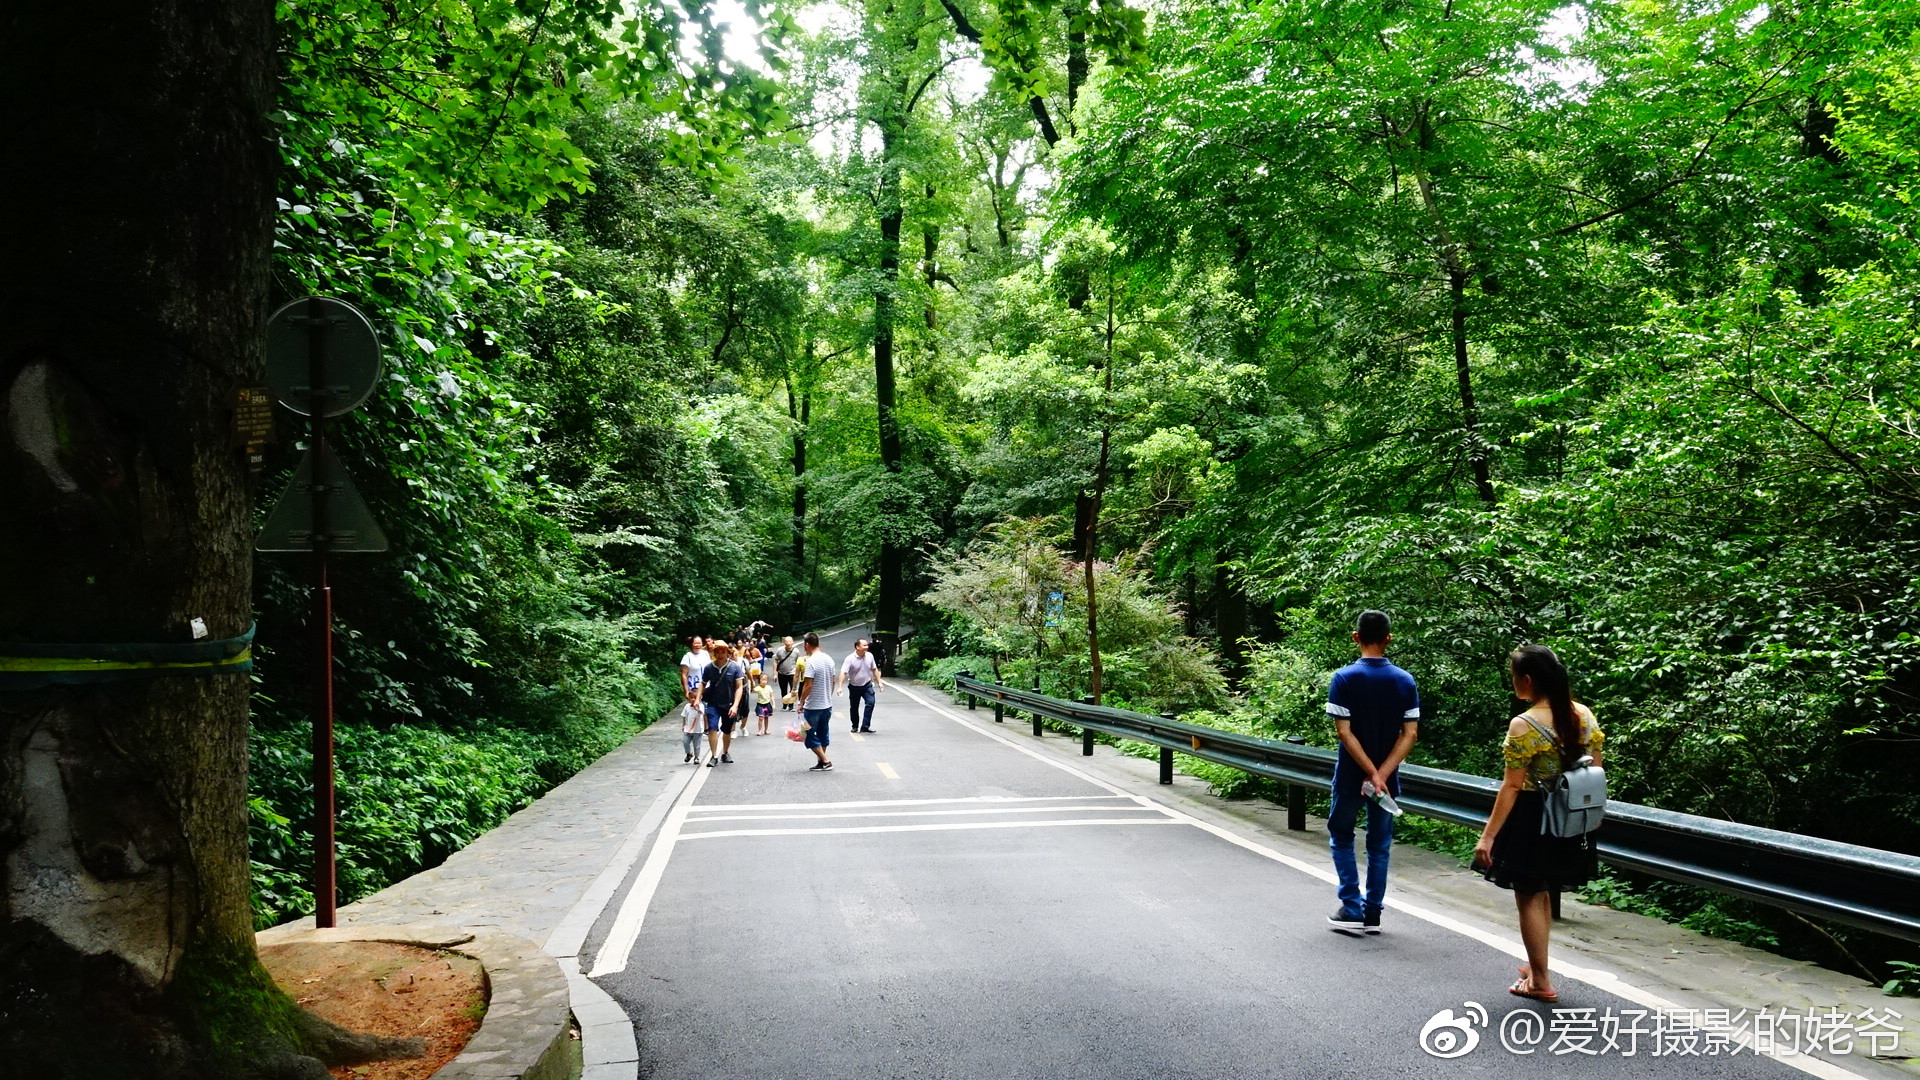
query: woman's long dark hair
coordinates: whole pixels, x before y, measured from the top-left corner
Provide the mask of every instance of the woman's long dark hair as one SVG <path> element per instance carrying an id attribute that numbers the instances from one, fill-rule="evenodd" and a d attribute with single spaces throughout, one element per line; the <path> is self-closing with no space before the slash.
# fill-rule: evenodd
<path id="1" fill-rule="evenodd" d="M 1563 766 L 1577 759 L 1582 753 L 1581 726 L 1573 707 L 1568 675 L 1565 666 L 1549 647 L 1530 643 L 1514 651 L 1509 659 L 1512 675 L 1529 677 L 1536 700 L 1545 699 L 1550 707 L 1554 729 L 1559 740 Z"/>

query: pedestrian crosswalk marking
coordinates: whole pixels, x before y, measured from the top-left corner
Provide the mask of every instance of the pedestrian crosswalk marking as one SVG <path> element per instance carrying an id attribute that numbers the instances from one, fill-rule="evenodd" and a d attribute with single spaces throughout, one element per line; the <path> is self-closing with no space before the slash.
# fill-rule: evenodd
<path id="1" fill-rule="evenodd" d="M 896 780 L 900 779 L 899 775 L 887 762 L 876 762 L 877 768 L 885 778 L 892 780 Z"/>
<path id="2" fill-rule="evenodd" d="M 689 807 L 690 812 L 697 815 L 721 812 L 847 809 L 888 806 L 913 806 L 951 804 L 1007 804 L 1074 802 L 1094 802 L 1120 800 L 1144 802 L 1133 795 L 1104 795 L 1028 797 L 1012 796 L 987 796 L 822 802 L 798 802 L 759 804 L 710 804 Z"/>
<path id="3" fill-rule="evenodd" d="M 1076 826 L 1149 826 L 1182 825 L 1186 822 L 1162 818 L 1112 818 L 1026 821 L 953 822 L 895 825 L 784 829 L 745 829 L 679 833 L 678 842 L 708 838 L 804 835 L 866 834 L 908 832 L 955 831 Z"/>
<path id="4" fill-rule="evenodd" d="M 925 817 L 971 815 L 1055 814 L 1080 812 L 1127 813 L 1166 813 L 1156 807 L 1124 806 L 1097 807 L 1091 806 L 1023 806 L 1019 807 L 983 807 L 975 809 L 906 810 L 884 811 L 849 811 L 825 813 L 745 814 L 695 817 L 688 822 L 782 820 L 815 820 L 841 818 Z"/>

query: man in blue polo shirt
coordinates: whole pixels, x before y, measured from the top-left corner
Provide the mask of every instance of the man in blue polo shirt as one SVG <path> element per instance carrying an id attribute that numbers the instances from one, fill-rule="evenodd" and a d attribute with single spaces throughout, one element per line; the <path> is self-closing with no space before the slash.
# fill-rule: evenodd
<path id="1" fill-rule="evenodd" d="M 1360 614 L 1353 637 L 1361 652 L 1360 659 L 1336 672 L 1330 681 L 1326 711 L 1334 719 L 1339 743 L 1327 828 L 1338 881 L 1339 908 L 1327 920 L 1337 930 L 1378 934 L 1392 844 L 1393 817 L 1373 796 L 1377 792 L 1399 795 L 1397 769 L 1416 741 L 1420 708 L 1414 677 L 1384 658 L 1391 636 L 1388 615 L 1375 609 Z M 1364 900 L 1361 894 L 1355 850 L 1355 826 L 1362 807 L 1367 811 L 1367 879 Z"/>

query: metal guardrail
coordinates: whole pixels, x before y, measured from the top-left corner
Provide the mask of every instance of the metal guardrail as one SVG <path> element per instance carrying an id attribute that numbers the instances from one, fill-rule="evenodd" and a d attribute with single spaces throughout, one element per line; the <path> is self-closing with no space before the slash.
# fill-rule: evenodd
<path id="1" fill-rule="evenodd" d="M 867 614 L 865 610 L 856 608 L 800 622 L 785 632 L 797 635 L 861 617 Z"/>
<path id="2" fill-rule="evenodd" d="M 1920 857 L 1622 802 L 1610 802 L 1598 838 L 1599 856 L 1605 862 L 1664 879 L 1702 887 L 1912 941 L 1920 941 Z M 1011 706 L 1032 715 L 1036 736 L 1043 716 L 1081 728 L 1084 754 L 1092 754 L 1094 731 L 1160 746 L 1161 782 L 1171 783 L 1175 751 L 1290 784 L 1289 828 L 1305 828 L 1305 788 L 1330 790 L 1336 750 L 1258 737 L 1128 711 L 1077 703 L 978 679 L 963 671 L 956 679 L 956 691 L 967 696 L 971 708 L 981 699 L 994 703 L 998 721 Z M 1400 804 L 1415 814 L 1477 827 L 1487 819 L 1500 784 L 1492 779 L 1413 765 L 1402 765 Z"/>

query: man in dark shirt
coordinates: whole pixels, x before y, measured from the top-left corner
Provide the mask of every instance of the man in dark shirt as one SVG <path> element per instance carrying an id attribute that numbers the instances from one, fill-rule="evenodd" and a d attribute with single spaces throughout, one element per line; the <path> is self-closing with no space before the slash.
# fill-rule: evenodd
<path id="1" fill-rule="evenodd" d="M 701 688 L 710 736 L 717 729 L 721 734 L 720 754 L 717 759 L 710 755 L 707 766 L 712 767 L 719 762 L 731 763 L 730 750 L 734 727 L 741 719 L 741 703 L 745 680 L 744 668 L 733 656 L 733 649 L 724 643 L 711 645 L 712 662 L 705 671 Z"/>
<path id="2" fill-rule="evenodd" d="M 1379 933 L 1392 841 L 1393 817 L 1377 800 L 1378 793 L 1399 794 L 1397 769 L 1416 741 L 1420 707 L 1414 677 L 1384 658 L 1391 637 L 1387 614 L 1371 609 L 1360 614 L 1353 637 L 1361 651 L 1360 659 L 1336 672 L 1330 682 L 1326 711 L 1334 719 L 1340 747 L 1334 773 L 1331 808 L 1327 826 L 1338 883 L 1339 907 L 1327 922 L 1337 930 Z M 1367 878 L 1364 899 L 1361 893 L 1355 851 L 1355 826 L 1362 807 L 1367 811 Z"/>

